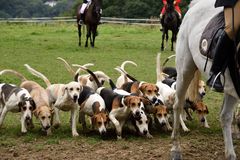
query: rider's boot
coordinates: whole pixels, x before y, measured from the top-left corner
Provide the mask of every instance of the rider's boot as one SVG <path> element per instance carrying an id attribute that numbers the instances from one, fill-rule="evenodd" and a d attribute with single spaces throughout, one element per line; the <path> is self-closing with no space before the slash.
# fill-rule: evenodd
<path id="1" fill-rule="evenodd" d="M 163 26 L 163 15 L 162 12 L 159 16 L 161 25 Z M 163 28 L 161 28 L 160 31 L 163 31 Z"/>
<path id="2" fill-rule="evenodd" d="M 182 21 L 182 17 L 180 13 L 176 14 L 178 15 L 178 23 L 177 21 L 178 25 L 177 23 L 178 29 L 180 26 Z"/>
<path id="3" fill-rule="evenodd" d="M 229 53 L 234 52 L 234 44 L 233 40 L 230 39 L 225 31 L 223 31 L 223 32 L 219 38 L 216 46 L 214 60 L 213 58 L 213 63 L 210 72 L 210 77 L 207 81 L 207 85 L 214 88 L 217 92 L 223 92 L 224 87 L 221 82 L 220 78 L 220 74 L 218 77 L 217 75 L 220 73 L 224 74 L 226 67 L 227 69 L 228 59 Z M 215 77 L 217 76 L 217 78 Z M 214 79 L 216 78 L 216 80 Z M 215 83 L 214 81 L 215 80 Z"/>
<path id="4" fill-rule="evenodd" d="M 83 20 L 84 16 L 84 14 L 80 14 L 80 16 L 79 25 L 80 25 L 84 24 Z"/>

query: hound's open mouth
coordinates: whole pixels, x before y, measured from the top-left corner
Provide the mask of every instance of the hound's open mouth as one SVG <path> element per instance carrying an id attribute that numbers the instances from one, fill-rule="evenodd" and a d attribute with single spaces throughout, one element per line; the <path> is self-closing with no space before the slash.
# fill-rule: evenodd
<path id="1" fill-rule="evenodd" d="M 74 102 L 76 103 L 78 99 L 78 96 L 74 96 L 73 99 Z"/>

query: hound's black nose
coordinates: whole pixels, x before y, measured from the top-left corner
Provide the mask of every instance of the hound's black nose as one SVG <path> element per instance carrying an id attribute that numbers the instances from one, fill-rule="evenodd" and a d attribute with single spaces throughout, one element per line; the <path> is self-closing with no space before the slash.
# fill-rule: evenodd
<path id="1" fill-rule="evenodd" d="M 139 115 L 140 117 L 140 111 L 136 111 L 135 115 L 138 117 Z"/>
<path id="2" fill-rule="evenodd" d="M 149 132 L 146 130 L 144 130 L 143 133 L 145 135 Z"/>
<path id="3" fill-rule="evenodd" d="M 30 116 L 26 116 L 26 120 L 30 120 L 32 118 Z"/>
<path id="4" fill-rule="evenodd" d="M 106 133 L 106 131 L 102 131 L 100 134 L 102 135 L 100 136 L 106 136 L 107 131 Z"/>
<path id="5" fill-rule="evenodd" d="M 152 103 L 154 103 L 158 100 L 157 99 L 155 96 L 152 100 Z"/>
<path id="6" fill-rule="evenodd" d="M 50 127 L 50 125 L 47 125 L 45 128 L 45 130 L 48 130 Z"/>
<path id="7" fill-rule="evenodd" d="M 205 117 L 201 118 L 201 122 L 204 123 L 205 122 L 205 118 L 203 118 Z"/>

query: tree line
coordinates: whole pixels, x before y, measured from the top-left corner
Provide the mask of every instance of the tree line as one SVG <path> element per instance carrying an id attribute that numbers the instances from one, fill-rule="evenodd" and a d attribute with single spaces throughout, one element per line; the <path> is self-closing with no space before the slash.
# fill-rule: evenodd
<path id="1" fill-rule="evenodd" d="M 45 17 L 68 16 L 75 16 L 76 10 L 78 5 L 82 3 L 82 0 L 57 0 L 57 4 L 53 7 L 44 4 L 47 0 L 0 0 L 0 18 L 20 18 L 41 17 Z M 129 1 L 121 0 L 103 0 L 103 16 L 108 17 L 115 17 L 138 18 L 145 18 L 158 17 L 161 9 L 163 5 L 161 0 L 127 0 Z M 183 13 L 187 12 L 188 5 L 190 2 L 190 0 L 183 0 L 180 4 Z"/>

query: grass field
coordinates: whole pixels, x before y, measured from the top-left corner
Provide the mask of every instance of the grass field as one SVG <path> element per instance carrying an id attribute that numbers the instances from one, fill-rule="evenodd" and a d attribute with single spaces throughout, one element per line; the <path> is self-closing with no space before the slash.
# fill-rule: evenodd
<path id="1" fill-rule="evenodd" d="M 39 79 L 27 72 L 23 65 L 26 63 L 46 75 L 52 83 L 66 83 L 73 79 L 61 63 L 56 58 L 61 57 L 72 63 L 82 64 L 89 63 L 93 63 L 96 65 L 91 70 L 102 70 L 115 81 L 120 74 L 112 68 L 119 65 L 126 60 L 131 60 L 136 62 L 138 66 L 127 66 L 126 70 L 137 79 L 155 83 L 156 79 L 155 67 L 156 65 L 155 59 L 160 47 L 161 39 L 161 34 L 158 27 L 153 27 L 126 25 L 108 25 L 104 24 L 99 27 L 99 35 L 96 39 L 96 48 L 87 48 L 78 46 L 77 28 L 75 24 L 57 23 L 52 24 L 0 24 L 0 28 L 1 32 L 0 37 L 0 70 L 5 69 L 14 69 L 25 75 L 28 79 L 36 81 L 45 87 L 44 83 Z M 40 128 L 39 123 L 35 120 L 35 128 L 24 135 L 20 135 L 20 128 L 19 115 L 8 113 L 3 126 L 0 130 L 0 155 L 4 159 L 29 159 L 40 159 L 44 158 L 51 159 L 95 159 L 93 158 L 105 159 L 168 159 L 171 145 L 170 133 L 157 131 L 153 131 L 154 138 L 150 140 L 131 134 L 124 134 L 125 139 L 121 141 L 115 141 L 114 133 L 108 141 L 103 141 L 96 132 L 89 135 L 82 134 L 81 124 L 78 124 L 78 130 L 81 136 L 77 138 L 71 138 L 71 130 L 68 123 L 69 115 L 68 113 L 61 114 L 62 126 L 49 137 L 42 136 L 39 132 Z M 204 100 L 209 108 L 208 122 L 211 128 L 207 129 L 200 126 L 196 117 L 192 122 L 187 122 L 187 126 L 191 129 L 191 133 L 183 133 L 182 143 L 185 159 L 223 159 L 223 145 L 221 129 L 219 119 L 220 106 L 223 98 L 222 94 L 215 93 L 209 90 Z M 14 77 L 9 75 L 0 76 L 0 82 L 18 84 L 21 82 Z M 161 55 L 162 60 L 174 53 L 170 51 L 170 43 L 169 46 Z M 240 157 L 239 140 L 235 140 L 237 153 Z M 174 67 L 174 59 L 167 64 Z M 85 36 L 82 36 L 82 42 L 85 42 Z"/>

